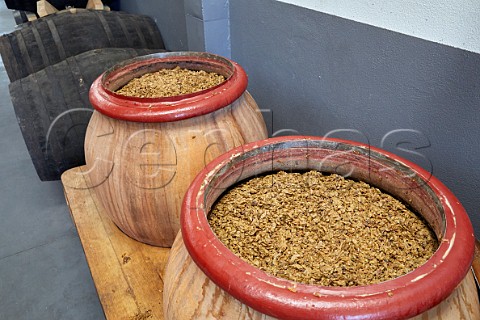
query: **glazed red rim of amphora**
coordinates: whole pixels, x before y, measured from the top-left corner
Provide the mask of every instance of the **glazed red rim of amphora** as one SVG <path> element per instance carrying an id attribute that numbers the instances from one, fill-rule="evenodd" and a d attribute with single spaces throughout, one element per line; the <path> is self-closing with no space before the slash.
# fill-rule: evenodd
<path id="1" fill-rule="evenodd" d="M 474 250 L 474 236 L 471 223 L 464 209 L 455 196 L 437 179 L 424 169 L 409 161 L 386 151 L 367 145 L 351 141 L 329 138 L 297 136 L 272 138 L 240 146 L 212 161 L 197 176 L 190 186 L 185 196 L 181 216 L 181 230 L 185 245 L 194 262 L 213 282 L 241 302 L 265 314 L 282 319 L 316 319 L 361 318 L 376 319 L 413 317 L 433 307 L 448 297 L 467 274 L 472 263 Z M 212 206 L 224 191 L 239 181 L 265 173 L 281 170 L 292 171 L 310 169 L 339 174 L 367 182 L 405 201 L 427 220 L 439 240 L 439 248 L 427 262 L 408 274 L 391 280 L 366 286 L 348 287 L 329 287 L 303 284 L 272 276 L 243 261 L 224 246 L 212 231 L 207 220 L 207 215 Z"/>
<path id="2" fill-rule="evenodd" d="M 95 109 L 105 115 L 117 119 L 138 122 L 170 122 L 194 117 L 213 112 L 230 104 L 239 98 L 247 88 L 248 78 L 243 68 L 235 62 L 221 56 L 202 52 L 165 52 L 147 55 L 127 60 L 110 68 L 95 80 L 90 89 L 89 99 Z M 192 70 L 204 70 L 208 72 L 215 72 L 224 76 L 226 80 L 218 85 L 208 89 L 189 94 L 158 98 L 143 98 L 126 96 L 118 94 L 115 91 L 122 87 L 132 79 L 147 73 L 155 72 L 161 69 L 172 69 L 177 66 Z"/>

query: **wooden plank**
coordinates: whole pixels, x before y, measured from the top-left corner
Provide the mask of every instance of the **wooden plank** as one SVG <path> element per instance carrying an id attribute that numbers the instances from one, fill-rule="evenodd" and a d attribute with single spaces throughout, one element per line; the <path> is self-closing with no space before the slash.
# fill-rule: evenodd
<path id="1" fill-rule="evenodd" d="M 84 167 L 78 167 L 65 172 L 62 177 L 66 199 L 71 211 L 72 218 L 77 228 L 98 294 L 107 319 L 129 319 L 133 320 L 144 319 L 163 319 L 163 277 L 162 273 L 168 259 L 169 249 L 150 246 L 133 240 L 120 231 L 106 215 L 92 189 L 88 188 L 88 178 L 85 174 Z"/>
<path id="2" fill-rule="evenodd" d="M 41 1 L 37 1 L 37 14 L 40 16 L 38 17 L 43 17 L 53 13 L 58 12 L 58 10 L 46 0 L 39 0 Z"/>
<path id="3" fill-rule="evenodd" d="M 37 19 L 37 15 L 35 13 L 27 12 L 25 13 L 28 21 L 33 21 Z"/>

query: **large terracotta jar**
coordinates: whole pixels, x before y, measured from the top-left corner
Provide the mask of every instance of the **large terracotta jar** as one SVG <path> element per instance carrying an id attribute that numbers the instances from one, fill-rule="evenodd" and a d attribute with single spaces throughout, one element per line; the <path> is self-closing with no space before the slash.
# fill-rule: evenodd
<path id="1" fill-rule="evenodd" d="M 186 194 L 181 215 L 182 228 L 172 248 L 164 278 L 164 311 L 165 319 L 344 319 L 480 319 L 480 308 L 473 274 L 470 270 L 474 251 L 474 236 L 470 221 L 465 211 L 455 196 L 438 180 L 420 167 L 395 155 L 364 144 L 344 140 L 313 137 L 280 137 L 248 144 L 234 149 L 211 162 L 195 179 Z M 325 287 L 299 283 L 271 276 L 242 260 L 226 248 L 215 235 L 208 224 L 207 215 L 211 207 L 224 191 L 239 181 L 261 174 L 281 170 L 303 170 L 308 169 L 339 174 L 367 182 L 393 195 L 407 203 L 428 222 L 439 240 L 439 247 L 427 262 L 408 274 L 391 280 L 372 285 L 352 287 Z"/>
<path id="2" fill-rule="evenodd" d="M 109 216 L 122 231 L 136 240 L 154 245 L 170 247 L 180 227 L 179 219 L 181 203 L 186 190 L 196 174 L 202 170 L 206 164 L 219 155 L 237 146 L 268 137 L 266 127 L 258 106 L 247 90 L 247 77 L 243 69 L 236 63 L 220 56 L 205 53 L 183 52 L 172 52 L 155 54 L 133 59 L 117 65 L 100 76 L 93 84 L 90 91 L 90 100 L 95 110 L 87 129 L 85 144 L 85 154 L 89 180 L 92 188 Z M 220 85 L 192 94 L 161 98 L 139 98 L 120 95 L 114 92 L 134 78 L 147 73 L 177 66 L 193 70 L 202 70 L 219 73 L 227 79 Z"/>

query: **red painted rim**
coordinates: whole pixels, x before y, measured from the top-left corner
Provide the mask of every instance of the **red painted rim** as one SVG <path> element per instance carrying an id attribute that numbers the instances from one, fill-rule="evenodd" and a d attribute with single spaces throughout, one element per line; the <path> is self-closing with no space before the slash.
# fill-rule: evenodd
<path id="1" fill-rule="evenodd" d="M 222 108 L 232 103 L 240 97 L 247 88 L 248 78 L 243 68 L 238 64 L 226 58 L 213 54 L 198 52 L 168 52 L 148 55 L 132 59 L 116 65 L 97 78 L 92 85 L 89 94 L 90 101 L 96 110 L 109 117 L 122 120 L 140 122 L 167 122 L 185 119 L 209 113 Z M 226 76 L 226 81 L 214 87 L 196 93 L 171 97 L 159 98 L 142 98 L 122 96 L 114 92 L 119 86 L 140 75 L 167 67 L 173 67 L 177 65 L 194 68 L 198 70 L 204 70 L 215 71 Z"/>
<path id="2" fill-rule="evenodd" d="M 298 136 L 273 138 L 241 146 L 215 159 L 195 178 L 185 196 L 181 216 L 181 227 L 184 243 L 191 257 L 204 273 L 220 287 L 237 299 L 251 307 L 265 314 L 282 319 L 342 319 L 346 318 L 365 319 L 398 319 L 412 317 L 433 307 L 448 297 L 469 271 L 474 251 L 474 238 L 472 225 L 464 209 L 455 196 L 437 179 L 416 164 L 388 152 L 361 143 L 338 139 L 315 137 Z M 445 213 L 445 229 L 443 238 L 437 251 L 426 263 L 410 273 L 392 280 L 372 285 L 346 288 L 324 287 L 297 283 L 271 276 L 238 258 L 221 243 L 211 230 L 206 218 L 205 197 L 205 190 L 216 174 L 222 174 L 228 170 L 236 160 L 249 152 L 262 152 L 261 150 L 287 141 L 322 141 L 338 144 L 345 144 L 369 150 L 373 155 L 379 155 L 413 170 L 428 186 L 435 194 Z"/>

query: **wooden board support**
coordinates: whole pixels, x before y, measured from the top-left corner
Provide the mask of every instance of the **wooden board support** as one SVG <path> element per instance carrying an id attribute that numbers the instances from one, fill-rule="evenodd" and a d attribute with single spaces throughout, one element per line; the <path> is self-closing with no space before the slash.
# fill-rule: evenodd
<path id="1" fill-rule="evenodd" d="M 19 25 L 26 22 L 35 20 L 37 19 L 37 15 L 35 13 L 21 10 L 14 10 L 13 13 L 14 18 L 17 25 Z"/>
<path id="2" fill-rule="evenodd" d="M 33 21 L 37 19 L 37 15 L 35 13 L 29 12 L 25 12 L 26 16 L 28 21 Z"/>
<path id="3" fill-rule="evenodd" d="M 86 6 L 86 9 L 103 10 L 104 10 L 104 6 L 101 0 L 88 0 L 88 2 Z"/>
<path id="4" fill-rule="evenodd" d="M 39 0 L 41 1 L 37 1 L 37 14 L 41 17 L 47 16 L 47 15 L 58 12 L 58 10 L 46 0 Z"/>
<path id="5" fill-rule="evenodd" d="M 57 9 L 47 1 L 45 0 L 39 0 L 41 1 L 37 1 L 37 13 L 39 17 L 42 17 L 55 13 L 60 11 Z M 85 9 L 102 10 L 110 11 L 110 7 L 106 9 L 101 0 L 88 0 L 87 4 Z M 65 10 L 70 10 L 70 12 L 72 12 L 71 10 L 77 11 L 75 10 L 79 8 L 70 8 Z"/>
<path id="6" fill-rule="evenodd" d="M 79 167 L 67 171 L 61 176 L 66 198 L 72 217 L 77 229 L 106 318 L 114 320 L 163 319 L 163 271 L 168 258 L 169 249 L 150 246 L 133 240 L 120 231 L 105 214 L 93 191 L 87 187 L 87 177 L 84 172 L 84 167 Z"/>

